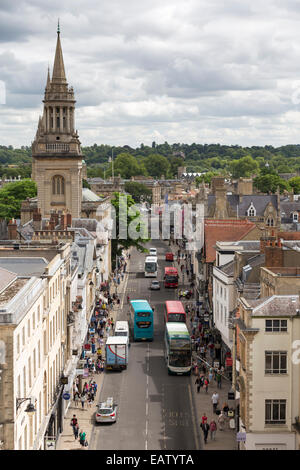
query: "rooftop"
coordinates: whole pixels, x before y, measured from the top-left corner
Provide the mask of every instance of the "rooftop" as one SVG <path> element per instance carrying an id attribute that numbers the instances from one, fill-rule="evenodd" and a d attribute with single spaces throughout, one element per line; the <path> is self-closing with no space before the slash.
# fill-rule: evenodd
<path id="1" fill-rule="evenodd" d="M 47 266 L 48 262 L 45 258 L 37 257 L 0 257 L 0 267 L 6 269 L 4 270 L 13 271 L 16 275 L 27 276 L 39 276 L 44 273 Z"/>

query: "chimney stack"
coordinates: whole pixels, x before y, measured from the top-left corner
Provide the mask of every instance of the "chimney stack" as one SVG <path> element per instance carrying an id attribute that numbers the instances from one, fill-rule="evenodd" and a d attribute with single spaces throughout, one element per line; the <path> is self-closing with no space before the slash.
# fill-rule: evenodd
<path id="1" fill-rule="evenodd" d="M 14 218 L 10 220 L 8 224 L 8 236 L 9 240 L 16 240 L 17 238 L 17 223 L 15 219 Z"/>
<path id="2" fill-rule="evenodd" d="M 34 210 L 33 215 L 33 227 L 34 231 L 40 231 L 42 228 L 42 215 L 40 211 L 40 208 Z"/>

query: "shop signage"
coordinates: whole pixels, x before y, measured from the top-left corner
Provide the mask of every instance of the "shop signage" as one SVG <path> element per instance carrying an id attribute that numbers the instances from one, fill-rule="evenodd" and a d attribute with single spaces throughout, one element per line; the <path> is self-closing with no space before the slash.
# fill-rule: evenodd
<path id="1" fill-rule="evenodd" d="M 228 400 L 234 400 L 235 398 L 235 393 L 233 391 L 229 391 L 231 392 L 228 392 Z"/>
<path id="2" fill-rule="evenodd" d="M 229 367 L 233 365 L 233 359 L 231 357 L 227 357 L 225 361 L 225 365 Z"/>

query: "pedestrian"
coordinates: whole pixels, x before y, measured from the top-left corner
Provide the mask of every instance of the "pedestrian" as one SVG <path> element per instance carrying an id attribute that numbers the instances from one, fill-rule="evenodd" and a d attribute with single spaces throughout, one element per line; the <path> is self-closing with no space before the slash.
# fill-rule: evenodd
<path id="1" fill-rule="evenodd" d="M 79 441 L 82 447 L 83 447 L 87 446 L 86 435 L 86 433 L 81 430 L 79 434 Z"/>
<path id="2" fill-rule="evenodd" d="M 222 407 L 223 414 L 224 413 L 227 417 L 227 414 L 229 410 L 228 404 L 225 402 Z"/>
<path id="3" fill-rule="evenodd" d="M 202 424 L 203 424 L 207 423 L 207 419 L 208 419 L 206 415 L 206 413 L 204 413 L 202 417 Z"/>
<path id="4" fill-rule="evenodd" d="M 226 423 L 226 418 L 223 412 L 222 410 L 218 418 L 219 430 L 222 431 L 224 430 L 224 427 Z"/>
<path id="5" fill-rule="evenodd" d="M 216 413 L 217 407 L 219 400 L 219 396 L 217 392 L 215 391 L 212 396 L 211 399 L 212 397 L 213 411 L 215 413 Z"/>
<path id="6" fill-rule="evenodd" d="M 80 395 L 78 391 L 76 391 L 74 395 L 75 408 L 76 407 L 78 407 L 80 399 Z"/>
<path id="7" fill-rule="evenodd" d="M 92 401 L 93 401 L 92 393 L 91 390 L 88 394 L 87 401 L 87 408 L 91 408 Z"/>
<path id="8" fill-rule="evenodd" d="M 81 394 L 81 398 L 80 398 L 82 406 L 82 409 L 85 409 L 84 405 L 85 405 L 86 400 L 86 396 L 84 392 Z"/>
<path id="9" fill-rule="evenodd" d="M 209 383 L 208 378 L 205 378 L 204 381 L 205 392 L 208 393 L 208 387 Z"/>
<path id="10" fill-rule="evenodd" d="M 220 389 L 221 389 L 222 377 L 219 369 L 216 374 L 217 387 Z"/>
<path id="11" fill-rule="evenodd" d="M 206 445 L 207 441 L 208 433 L 210 428 L 209 424 L 207 422 L 204 424 L 200 423 L 202 424 L 200 425 L 202 429 L 204 438 L 204 442 Z"/>
<path id="12" fill-rule="evenodd" d="M 77 418 L 75 414 L 73 414 L 73 416 L 71 420 L 70 425 L 74 428 L 78 422 Z"/>
<path id="13" fill-rule="evenodd" d="M 216 424 L 215 420 L 212 420 L 210 423 L 210 430 L 211 440 L 215 440 L 216 432 L 217 428 L 217 424 Z"/>
<path id="14" fill-rule="evenodd" d="M 197 386 L 197 393 L 201 392 L 200 391 L 201 385 L 201 381 L 200 377 L 197 377 L 195 383 Z"/>
<path id="15" fill-rule="evenodd" d="M 73 429 L 75 440 L 78 439 L 79 429 L 79 427 L 78 422 L 73 428 Z"/>

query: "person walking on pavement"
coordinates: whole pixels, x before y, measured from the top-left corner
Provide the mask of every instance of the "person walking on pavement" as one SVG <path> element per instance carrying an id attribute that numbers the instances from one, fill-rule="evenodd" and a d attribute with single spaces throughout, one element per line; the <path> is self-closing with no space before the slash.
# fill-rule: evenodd
<path id="1" fill-rule="evenodd" d="M 200 391 L 201 385 L 201 378 L 198 376 L 196 379 L 195 383 L 197 386 L 197 393 L 201 392 Z"/>
<path id="2" fill-rule="evenodd" d="M 201 423 L 201 425 L 200 425 L 202 429 L 204 438 L 204 442 L 206 445 L 207 441 L 208 433 L 210 428 L 209 424 L 206 422 L 205 424 Z"/>
<path id="3" fill-rule="evenodd" d="M 220 370 L 218 370 L 216 374 L 217 387 L 220 389 L 221 389 L 222 378 Z"/>
<path id="4" fill-rule="evenodd" d="M 86 445 L 86 433 L 81 430 L 79 434 L 79 441 L 82 447 L 85 447 Z"/>
<path id="5" fill-rule="evenodd" d="M 75 414 L 73 414 L 73 416 L 71 420 L 70 424 L 72 427 L 75 438 L 76 439 L 75 431 L 75 427 L 78 426 L 78 422 L 77 418 Z"/>
<path id="6" fill-rule="evenodd" d="M 217 407 L 219 400 L 219 396 L 217 392 L 214 392 L 212 396 L 213 412 L 216 413 Z"/>
<path id="7" fill-rule="evenodd" d="M 219 430 L 222 431 L 224 430 L 224 427 L 226 423 L 226 418 L 223 412 L 222 410 L 218 418 Z"/>
<path id="8" fill-rule="evenodd" d="M 204 382 L 205 392 L 208 393 L 208 389 L 209 381 L 207 377 L 204 379 Z"/>
<path id="9" fill-rule="evenodd" d="M 208 419 L 206 415 L 206 413 L 204 413 L 202 417 L 202 424 L 203 424 L 207 423 L 207 419 Z"/>
<path id="10" fill-rule="evenodd" d="M 210 423 L 210 430 L 211 440 L 215 440 L 216 433 L 217 429 L 217 425 L 215 421 L 216 420 L 212 420 Z"/>
<path id="11" fill-rule="evenodd" d="M 79 427 L 78 422 L 73 428 L 73 429 L 75 440 L 78 439 L 79 431 Z"/>
<path id="12" fill-rule="evenodd" d="M 84 410 L 85 409 L 85 405 L 84 407 L 86 400 L 86 398 L 85 393 L 82 393 L 81 396 L 80 400 L 81 400 L 82 409 Z"/>

